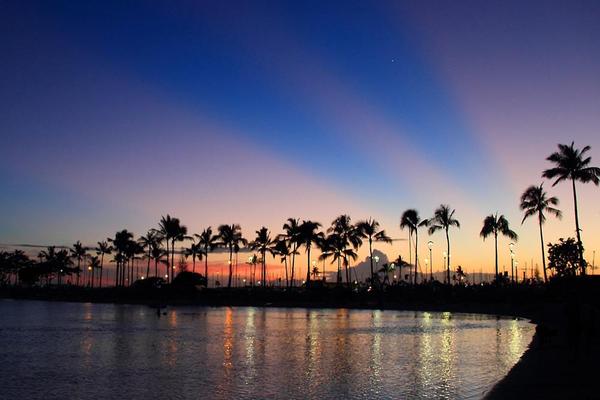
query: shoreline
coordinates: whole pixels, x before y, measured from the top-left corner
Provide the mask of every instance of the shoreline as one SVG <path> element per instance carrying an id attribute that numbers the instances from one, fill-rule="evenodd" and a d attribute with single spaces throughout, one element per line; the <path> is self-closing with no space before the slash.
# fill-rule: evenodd
<path id="1" fill-rule="evenodd" d="M 581 301 L 567 301 L 561 296 L 527 297 L 528 302 L 517 296 L 509 296 L 503 299 L 492 296 L 480 296 L 479 301 L 452 293 L 441 293 L 439 298 L 422 298 L 406 294 L 393 296 L 353 293 L 344 290 L 309 293 L 299 290 L 288 292 L 269 290 L 206 290 L 198 292 L 163 292 L 159 295 L 125 289 L 100 289 L 70 288 L 63 290 L 7 288 L 0 289 L 0 298 L 33 300 L 146 305 L 150 307 L 179 306 L 247 306 L 285 308 L 343 308 L 363 310 L 371 309 L 409 311 L 469 313 L 525 319 L 536 325 L 536 331 L 527 349 L 510 371 L 485 394 L 483 399 L 528 399 L 532 398 L 557 399 L 571 398 L 586 399 L 599 398 L 593 375 L 597 366 L 596 360 L 600 360 L 600 344 L 596 337 L 600 330 L 600 314 L 597 307 Z"/>

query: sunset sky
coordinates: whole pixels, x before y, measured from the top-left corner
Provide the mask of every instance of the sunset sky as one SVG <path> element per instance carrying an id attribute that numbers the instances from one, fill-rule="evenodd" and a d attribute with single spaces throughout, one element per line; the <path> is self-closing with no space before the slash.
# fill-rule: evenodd
<path id="1" fill-rule="evenodd" d="M 398 228 L 402 211 L 416 207 L 426 219 L 441 202 L 452 206 L 463 227 L 451 232 L 453 264 L 471 270 L 493 272 L 493 240 L 481 241 L 479 234 L 484 216 L 497 211 L 506 215 L 521 238 L 515 249 L 521 266 L 540 263 L 539 237 L 535 219 L 521 224 L 519 196 L 528 185 L 542 183 L 541 171 L 551 165 L 545 160 L 559 142 L 592 146 L 593 165 L 600 166 L 600 2 L 596 1 L 342 1 L 213 2 L 193 1 L 0 1 L 0 244 L 19 243 L 69 245 L 78 240 L 90 246 L 125 227 L 139 235 L 156 226 L 161 215 L 175 215 L 194 233 L 224 223 L 240 223 L 247 238 L 264 224 L 276 234 L 287 217 L 316 220 L 327 226 L 335 216 L 346 212 L 355 220 L 376 218 L 394 239 L 408 236 Z M 600 189 L 592 184 L 578 186 L 583 240 L 589 262 L 595 250 L 600 250 Z M 550 181 L 544 185 L 562 201 L 563 221 L 548 220 L 546 241 L 574 235 L 572 195 L 568 183 L 552 188 Z M 434 264 L 439 270 L 445 242 L 442 232 L 429 238 L 423 229 L 421 237 L 423 259 L 427 240 L 434 240 Z M 409 255 L 406 241 L 377 247 L 392 257 Z M 508 240 L 500 240 L 500 265 L 509 265 Z"/>

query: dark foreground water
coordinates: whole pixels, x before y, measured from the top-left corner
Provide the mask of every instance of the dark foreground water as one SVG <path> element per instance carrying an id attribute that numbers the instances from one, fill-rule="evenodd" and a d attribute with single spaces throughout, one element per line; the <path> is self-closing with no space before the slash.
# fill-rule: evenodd
<path id="1" fill-rule="evenodd" d="M 532 338 L 534 326 L 528 322 L 477 315 L 441 313 L 383 311 L 181 307 L 169 308 L 166 315 L 158 317 L 155 310 L 141 306 L 0 300 L 0 399 L 276 399 L 479 398 L 517 362 Z"/>

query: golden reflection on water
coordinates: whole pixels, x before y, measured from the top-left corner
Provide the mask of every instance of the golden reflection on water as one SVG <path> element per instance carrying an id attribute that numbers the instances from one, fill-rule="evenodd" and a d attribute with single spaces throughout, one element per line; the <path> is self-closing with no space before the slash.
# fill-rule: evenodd
<path id="1" fill-rule="evenodd" d="M 228 306 L 225 311 L 224 327 L 223 334 L 223 365 L 227 374 L 229 374 L 234 366 L 232 361 L 233 357 L 233 310 Z"/>
<path id="2" fill-rule="evenodd" d="M 511 364 L 517 362 L 521 356 L 522 352 L 522 334 L 521 329 L 519 323 L 517 319 L 513 319 L 509 326 L 509 355 Z"/>
<path id="3" fill-rule="evenodd" d="M 382 310 L 375 310 L 372 314 L 372 325 L 374 329 L 374 333 L 372 336 L 371 347 L 370 364 L 372 375 L 372 380 L 375 385 L 379 384 L 381 380 L 382 364 L 382 353 L 381 346 L 382 336 L 381 332 L 382 326 Z"/>

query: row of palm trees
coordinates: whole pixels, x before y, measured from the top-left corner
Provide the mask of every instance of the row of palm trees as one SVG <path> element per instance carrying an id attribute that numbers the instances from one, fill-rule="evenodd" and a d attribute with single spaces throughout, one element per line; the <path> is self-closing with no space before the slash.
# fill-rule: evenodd
<path id="1" fill-rule="evenodd" d="M 154 276 L 161 276 L 158 265 L 166 267 L 165 279 L 171 283 L 175 270 L 175 253 L 187 258 L 191 257 L 192 271 L 196 273 L 196 261 L 204 261 L 204 276 L 208 278 L 208 254 L 218 248 L 228 253 L 228 276 L 227 287 L 232 287 L 233 267 L 233 257 L 243 249 L 257 252 L 260 257 L 254 256 L 253 265 L 260 263 L 260 284 L 267 285 L 267 256 L 279 257 L 284 267 L 286 286 L 293 286 L 296 279 L 296 257 L 302 247 L 307 255 L 306 284 L 311 282 L 311 251 L 320 250 L 319 260 L 337 262 L 337 282 L 341 284 L 344 276 L 347 284 L 351 282 L 351 263 L 356 260 L 358 250 L 365 242 L 368 246 L 370 267 L 370 281 L 378 276 L 374 264 L 373 247 L 376 242 L 389 243 L 393 241 L 380 226 L 379 222 L 371 218 L 353 224 L 350 217 L 344 214 L 334 219 L 329 227 L 323 231 L 320 222 L 290 218 L 282 225 L 283 233 L 273 236 L 266 226 L 256 231 L 256 237 L 250 241 L 244 238 L 239 224 L 220 225 L 215 233 L 210 226 L 199 234 L 189 235 L 187 227 L 177 218 L 166 215 L 161 218 L 157 226 L 136 240 L 131 232 L 122 230 L 93 248 L 87 248 L 78 241 L 72 247 L 67 255 L 65 249 L 58 251 L 51 247 L 39 253 L 40 263 L 45 262 L 60 281 L 63 275 L 76 275 L 76 284 L 80 285 L 82 266 L 88 259 L 88 251 L 95 251 L 96 255 L 89 258 L 90 284 L 95 286 L 96 274 L 101 287 L 106 255 L 113 255 L 112 261 L 115 265 L 115 285 L 123 286 L 134 281 L 134 263 L 141 258 L 146 258 L 146 277 L 151 276 L 151 263 L 154 263 Z M 590 166 L 591 158 L 587 154 L 589 146 L 579 149 L 572 145 L 559 144 L 557 152 L 551 154 L 547 159 L 554 165 L 542 172 L 542 177 L 555 180 L 553 186 L 563 181 L 568 181 L 572 184 L 578 250 L 583 275 L 585 270 L 577 202 L 576 182 L 600 184 L 600 168 Z M 451 258 L 450 231 L 453 227 L 460 228 L 460 222 L 455 218 L 455 209 L 442 204 L 434 212 L 432 218 L 422 219 L 416 209 L 407 209 L 401 216 L 400 227 L 409 231 L 409 265 L 414 266 L 414 273 L 409 280 L 418 284 L 419 256 L 419 228 L 426 228 L 430 236 L 441 230 L 445 235 L 447 248 L 445 260 L 446 283 L 450 283 Z M 521 224 L 531 217 L 537 217 L 539 228 L 544 279 L 548 280 L 545 254 L 543 226 L 548 214 L 561 219 L 562 213 L 557 207 L 560 201 L 546 192 L 542 184 L 528 187 L 521 196 L 520 207 L 524 214 Z M 484 239 L 494 237 L 496 279 L 499 279 L 498 256 L 498 236 L 504 236 L 514 241 L 518 240 L 518 235 L 512 230 L 506 217 L 496 212 L 485 217 L 480 235 Z M 177 244 L 186 241 L 190 242 L 190 246 L 177 250 Z M 406 263 L 399 256 L 396 265 L 402 266 Z M 318 276 L 318 272 L 313 265 L 312 277 Z M 393 267 L 391 263 L 383 269 Z M 5 265 L 15 265 L 5 261 Z"/>

